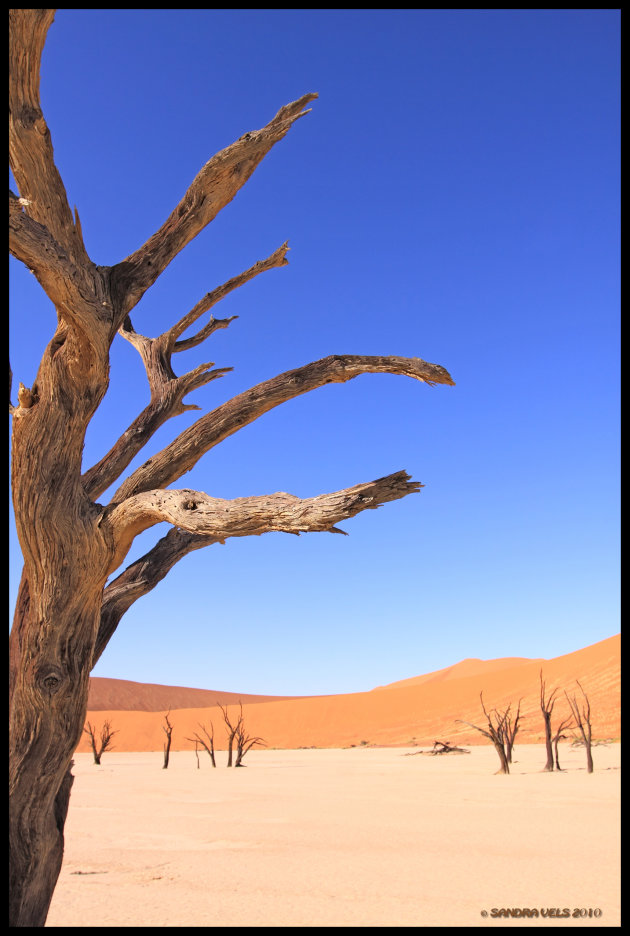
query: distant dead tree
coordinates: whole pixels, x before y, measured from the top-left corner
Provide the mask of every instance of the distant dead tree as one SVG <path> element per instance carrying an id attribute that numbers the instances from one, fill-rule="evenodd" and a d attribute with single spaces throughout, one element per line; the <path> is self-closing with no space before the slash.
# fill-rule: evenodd
<path id="1" fill-rule="evenodd" d="M 167 769 L 169 764 L 170 752 L 172 738 L 173 726 L 169 721 L 170 709 L 169 712 L 164 716 L 166 724 L 162 727 L 167 739 L 164 745 L 164 758 L 163 769 Z"/>
<path id="2" fill-rule="evenodd" d="M 227 746 L 228 755 L 227 766 L 230 767 L 232 766 L 234 740 L 235 738 L 238 725 L 232 725 L 226 707 L 224 708 L 221 703 L 217 703 L 222 712 L 227 729 L 228 737 L 228 748 Z M 241 715 L 242 713 L 242 703 L 241 706 Z"/>
<path id="3" fill-rule="evenodd" d="M 219 703 L 227 729 L 228 737 L 228 757 L 227 766 L 242 767 L 242 761 L 245 755 L 255 744 L 264 745 L 265 741 L 261 738 L 248 735 L 245 729 L 243 711 L 241 702 L 239 702 L 240 712 L 239 717 L 234 725 L 231 721 L 227 709 Z M 233 765 L 233 749 L 236 742 L 236 759 Z"/>
<path id="4" fill-rule="evenodd" d="M 187 740 L 194 742 L 196 746 L 195 749 L 197 752 L 197 745 L 201 745 L 206 750 L 210 757 L 213 768 L 216 768 L 214 741 L 214 729 L 211 721 L 210 726 L 211 730 L 209 733 L 204 724 L 198 723 L 205 736 L 205 739 L 196 732 L 192 738 L 187 738 Z"/>
<path id="5" fill-rule="evenodd" d="M 500 768 L 497 774 L 510 774 L 507 750 L 509 732 L 510 704 L 502 714 L 496 709 L 488 713 L 483 702 L 482 692 L 480 695 L 480 699 L 483 712 L 487 720 L 487 730 L 469 722 L 458 719 L 457 721 L 470 726 L 492 741 L 500 760 Z M 512 743 L 516 732 L 514 731 L 512 737 Z"/>
<path id="6" fill-rule="evenodd" d="M 559 741 L 567 738 L 569 736 L 563 733 L 573 727 L 573 720 L 572 716 L 568 716 L 560 722 L 552 739 L 555 758 L 555 767 L 558 772 L 562 769 L 559 764 L 558 749 Z"/>
<path id="7" fill-rule="evenodd" d="M 88 721 L 83 731 L 89 736 L 93 753 L 95 764 L 100 765 L 102 756 L 106 749 L 112 749 L 111 741 L 113 737 L 118 731 L 112 729 L 111 722 L 106 720 L 103 724 L 100 735 L 100 743 L 97 743 L 95 727 Z"/>
<path id="8" fill-rule="evenodd" d="M 509 706 L 506 712 L 505 731 L 505 744 L 506 756 L 508 763 L 512 763 L 512 754 L 515 738 L 519 728 L 520 710 L 521 699 L 519 700 L 517 710 L 513 720 L 509 714 Z"/>
<path id="9" fill-rule="evenodd" d="M 450 742 L 443 742 L 435 740 L 434 742 L 433 749 L 428 753 L 432 755 L 439 755 L 453 753 L 471 753 L 466 749 L 451 745 Z"/>
<path id="10" fill-rule="evenodd" d="M 554 760 L 552 744 L 552 736 L 551 719 L 553 708 L 555 704 L 555 696 L 558 691 L 557 687 L 547 698 L 546 693 L 546 685 L 543 679 L 541 668 L 540 673 L 540 707 L 543 715 L 545 730 L 546 763 L 543 771 L 553 771 L 554 765 Z"/>
<path id="11" fill-rule="evenodd" d="M 237 746 L 237 752 L 234 766 L 239 767 L 243 766 L 242 761 L 247 752 L 255 745 L 265 746 L 265 741 L 261 738 L 248 735 L 244 727 L 242 717 L 239 720 L 235 738 Z"/>
<path id="12" fill-rule="evenodd" d="M 593 770 L 592 747 L 592 737 L 591 714 L 590 702 L 583 688 L 578 680 L 576 680 L 584 698 L 581 710 L 575 695 L 570 699 L 565 689 L 565 694 L 577 727 L 579 728 L 586 751 L 587 759 L 587 772 L 592 774 Z"/>

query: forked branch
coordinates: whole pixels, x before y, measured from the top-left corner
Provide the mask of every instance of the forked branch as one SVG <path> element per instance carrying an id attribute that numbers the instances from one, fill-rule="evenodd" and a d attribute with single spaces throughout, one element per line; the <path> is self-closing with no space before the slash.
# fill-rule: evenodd
<path id="1" fill-rule="evenodd" d="M 289 245 L 285 243 L 264 260 L 259 261 L 247 270 L 205 295 L 187 315 L 182 318 L 171 328 L 156 338 L 150 338 L 136 332 L 128 315 L 119 330 L 119 334 L 132 344 L 141 356 L 146 372 L 151 394 L 151 400 L 104 457 L 84 474 L 82 479 L 88 496 L 95 500 L 118 479 L 133 459 L 155 433 L 168 419 L 188 410 L 199 409 L 195 404 L 183 404 L 183 397 L 233 369 L 229 367 L 212 369 L 214 362 L 207 362 L 178 377 L 173 370 L 171 360 L 173 354 L 199 345 L 215 331 L 228 326 L 235 316 L 225 319 L 211 319 L 199 332 L 190 338 L 178 341 L 179 336 L 228 294 L 261 273 L 287 264 L 286 255 Z"/>

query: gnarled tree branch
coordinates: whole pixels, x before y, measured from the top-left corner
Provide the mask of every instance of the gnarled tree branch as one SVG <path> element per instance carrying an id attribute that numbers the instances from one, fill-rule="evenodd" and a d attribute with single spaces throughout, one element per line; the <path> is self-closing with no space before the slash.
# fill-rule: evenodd
<path id="1" fill-rule="evenodd" d="M 157 338 L 148 338 L 136 332 L 128 315 L 118 332 L 130 342 L 140 354 L 145 367 L 151 393 L 151 401 L 127 429 L 104 457 L 83 475 L 83 482 L 89 496 L 96 500 L 121 474 L 156 431 L 170 418 L 187 410 L 200 409 L 197 405 L 183 403 L 183 396 L 230 371 L 230 367 L 211 370 L 214 362 L 208 362 L 179 377 L 175 375 L 171 363 L 172 354 L 197 346 L 215 331 L 228 325 L 235 317 L 224 319 L 211 319 L 198 333 L 189 339 L 178 341 L 180 335 L 228 294 L 261 273 L 287 264 L 286 255 L 289 245 L 285 243 L 271 255 L 207 294 L 194 306 L 192 310 L 171 328 Z"/>
<path id="2" fill-rule="evenodd" d="M 26 212 L 30 218 L 46 227 L 52 237 L 72 259 L 79 263 L 88 262 L 77 215 L 76 224 L 69 205 L 65 188 L 54 161 L 50 132 L 41 110 L 39 90 L 41 57 L 48 30 L 54 19 L 55 10 L 11 9 L 9 13 L 10 38 L 9 91 L 9 143 L 10 163 L 21 197 L 27 201 Z"/>
<path id="3" fill-rule="evenodd" d="M 281 403 L 329 383 L 343 383 L 362 374 L 385 373 L 408 376 L 430 385 L 439 384 L 454 385 L 454 381 L 443 367 L 419 359 L 388 356 L 333 355 L 287 372 L 261 383 L 239 395 L 202 417 L 192 426 L 183 432 L 168 446 L 137 469 L 120 487 L 113 498 L 113 502 L 120 502 L 133 495 L 156 488 L 164 488 L 193 468 L 202 455 L 229 436 Z"/>
<path id="4" fill-rule="evenodd" d="M 34 274 L 53 303 L 69 322 L 75 322 L 85 331 L 93 327 L 93 311 L 85 316 L 85 306 L 93 307 L 100 297 L 95 294 L 93 277 L 87 275 L 86 270 L 76 264 L 62 243 L 58 242 L 46 226 L 28 214 L 29 202 L 26 198 L 17 196 L 9 189 L 9 248 L 12 255 L 23 263 Z"/>
<path id="5" fill-rule="evenodd" d="M 284 137 L 294 122 L 309 112 L 303 108 L 318 96 L 311 93 L 303 96 L 296 101 L 284 106 L 268 124 L 260 130 L 246 133 L 235 142 L 211 158 L 196 176 L 182 199 L 157 232 L 142 247 L 112 268 L 112 288 L 121 314 L 117 327 L 172 260 L 234 197 L 272 147 Z"/>
<path id="6" fill-rule="evenodd" d="M 210 497 L 202 492 L 187 490 L 161 490 L 147 491 L 130 497 L 121 503 L 106 509 L 101 520 L 105 535 L 112 535 L 115 551 L 110 573 L 122 562 L 134 538 L 141 532 L 160 522 L 168 522 L 191 533 L 210 535 L 221 541 L 229 537 L 256 535 L 274 531 L 298 534 L 302 532 L 341 532 L 334 525 L 367 509 L 374 509 L 385 503 L 418 491 L 424 485 L 410 480 L 406 472 L 401 471 L 391 475 L 332 493 L 304 499 L 282 492 L 269 495 L 240 498 L 229 500 Z"/>

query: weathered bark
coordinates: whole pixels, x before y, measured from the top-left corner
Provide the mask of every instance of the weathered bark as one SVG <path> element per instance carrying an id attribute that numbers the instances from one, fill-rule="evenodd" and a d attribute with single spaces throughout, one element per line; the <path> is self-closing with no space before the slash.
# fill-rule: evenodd
<path id="1" fill-rule="evenodd" d="M 453 380 L 445 369 L 417 358 L 344 355 L 333 355 L 281 374 L 242 393 L 198 420 L 159 453 L 137 469 L 114 494 L 111 502 L 116 503 L 133 495 L 156 488 L 164 488 L 193 468 L 202 455 L 237 431 L 278 405 L 305 393 L 330 383 L 343 383 L 362 374 L 373 373 L 386 373 L 411 377 L 429 385 L 440 384 L 453 385 Z"/>
<path id="2" fill-rule="evenodd" d="M 234 536 L 258 535 L 269 530 L 338 532 L 336 522 L 421 489 L 403 472 L 327 495 L 302 500 L 287 494 L 222 501 L 200 492 L 165 490 L 215 445 L 280 403 L 331 382 L 343 382 L 364 373 L 396 373 L 428 383 L 454 384 L 445 368 L 415 358 L 332 355 L 265 381 L 202 417 L 125 480 L 122 473 L 164 421 L 195 406 L 183 402 L 184 397 L 227 371 L 208 362 L 177 378 L 171 356 L 198 345 L 233 319 L 211 319 L 189 338 L 182 336 L 225 295 L 265 271 L 286 265 L 287 245 L 211 292 L 164 334 L 151 339 L 134 331 L 129 313 L 174 257 L 231 201 L 270 149 L 283 138 L 316 95 L 310 93 L 283 107 L 265 127 L 245 135 L 205 163 L 168 219 L 146 243 L 113 267 L 97 266 L 86 253 L 77 210 L 72 211 L 54 159 L 50 133 L 41 110 L 39 92 L 41 54 L 54 10 L 10 11 L 10 162 L 19 193 L 9 195 L 10 250 L 35 276 L 56 309 L 57 325 L 31 388 L 19 383 L 17 405 L 12 405 L 12 498 L 24 566 L 10 639 L 10 926 L 43 926 L 61 864 L 64 824 L 70 795 L 72 758 L 85 724 L 89 675 L 126 610 L 163 579 L 171 567 L 189 552 Z M 108 388 L 110 347 L 117 335 L 132 341 L 143 359 L 151 392 L 151 402 L 97 464 L 86 471 L 81 460 L 86 431 Z M 151 550 L 107 585 L 137 533 L 163 519 L 175 527 Z M 95 502 L 110 485 L 121 482 L 108 507 Z"/>

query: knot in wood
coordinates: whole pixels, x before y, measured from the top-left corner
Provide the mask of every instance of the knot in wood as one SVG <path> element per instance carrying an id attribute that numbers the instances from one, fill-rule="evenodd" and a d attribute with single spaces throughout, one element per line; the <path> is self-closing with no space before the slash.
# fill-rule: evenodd
<path id="1" fill-rule="evenodd" d="M 194 500 L 190 499 L 185 501 L 184 502 L 182 506 L 184 510 L 196 510 L 198 505 Z"/>
<path id="2" fill-rule="evenodd" d="M 56 694 L 61 688 L 65 680 L 65 676 L 59 667 L 51 666 L 45 666 L 36 674 L 36 684 L 41 691 L 49 696 Z"/>

